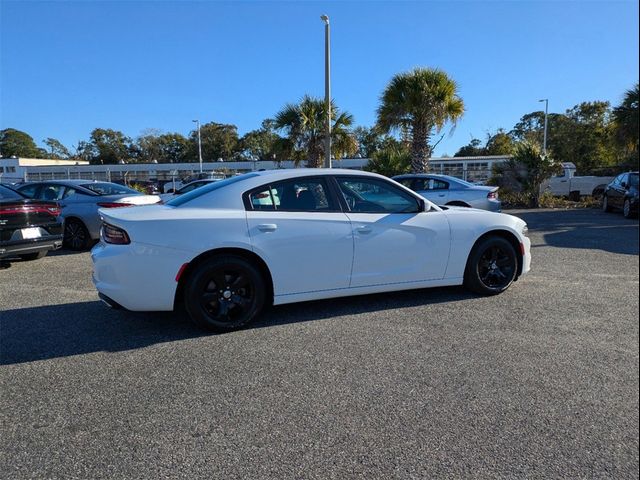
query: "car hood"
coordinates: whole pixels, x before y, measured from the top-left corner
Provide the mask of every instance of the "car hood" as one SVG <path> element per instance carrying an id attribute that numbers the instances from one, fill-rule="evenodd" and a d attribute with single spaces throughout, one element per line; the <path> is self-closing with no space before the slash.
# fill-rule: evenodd
<path id="1" fill-rule="evenodd" d="M 466 224 L 471 225 L 471 224 L 479 226 L 484 225 L 489 227 L 502 226 L 507 226 L 519 232 L 526 226 L 526 222 L 518 217 L 504 213 L 500 213 L 479 209 L 463 207 L 448 206 L 446 207 L 441 207 L 444 213 L 450 221 L 450 223 L 463 228 Z"/>

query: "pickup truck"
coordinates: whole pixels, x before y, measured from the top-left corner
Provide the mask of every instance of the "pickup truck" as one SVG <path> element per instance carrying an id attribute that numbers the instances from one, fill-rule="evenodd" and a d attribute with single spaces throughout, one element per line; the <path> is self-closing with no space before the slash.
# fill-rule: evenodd
<path id="1" fill-rule="evenodd" d="M 614 176 L 576 176 L 576 167 L 572 162 L 562 163 L 563 173 L 545 181 L 541 186 L 541 192 L 549 192 L 554 195 L 568 197 L 573 200 L 578 200 L 583 196 L 593 196 L 598 197 L 602 195 L 607 184 L 613 180 Z"/>

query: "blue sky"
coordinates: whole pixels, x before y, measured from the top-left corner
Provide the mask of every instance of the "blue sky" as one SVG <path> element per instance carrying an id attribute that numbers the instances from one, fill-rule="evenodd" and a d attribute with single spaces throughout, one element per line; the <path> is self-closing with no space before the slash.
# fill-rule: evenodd
<path id="1" fill-rule="evenodd" d="M 339 107 L 352 113 L 358 125 L 372 126 L 381 92 L 393 74 L 419 66 L 440 67 L 456 80 L 467 111 L 453 134 L 439 144 L 435 154 L 452 154 L 473 136 L 481 138 L 501 127 L 509 130 L 523 114 L 540 109 L 539 98 L 549 98 L 550 112 L 561 112 L 584 100 L 607 100 L 617 105 L 625 91 L 638 81 L 638 2 L 480 2 L 415 2 L 383 1 L 371 2 L 169 1 L 37 2 L 0 0 L 0 128 L 12 127 L 29 132 L 40 145 L 47 136 L 57 138 L 70 147 L 87 138 L 94 127 L 118 129 L 133 137 L 150 128 L 189 134 L 193 119 L 237 124 L 240 134 L 259 127 L 262 120 L 275 114 L 285 103 L 297 101 L 305 93 L 324 96 L 323 27 L 319 15 L 329 14 L 332 28 L 332 95 Z"/>

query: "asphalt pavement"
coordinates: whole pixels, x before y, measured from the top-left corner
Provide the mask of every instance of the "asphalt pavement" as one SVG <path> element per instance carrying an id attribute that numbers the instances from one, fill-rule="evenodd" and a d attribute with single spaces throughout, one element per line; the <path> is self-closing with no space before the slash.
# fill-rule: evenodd
<path id="1" fill-rule="evenodd" d="M 499 297 L 480 297 L 459 288 L 443 288 L 311 302 L 273 308 L 252 328 L 224 335 L 208 335 L 194 328 L 182 314 L 114 312 L 101 304 L 92 285 L 90 253 L 57 252 L 35 262 L 13 262 L 0 273 L 0 478 L 206 478 L 210 479 L 485 478 L 638 478 L 638 349 L 638 221 L 594 210 L 513 211 L 529 223 L 533 257 L 532 271 Z"/>

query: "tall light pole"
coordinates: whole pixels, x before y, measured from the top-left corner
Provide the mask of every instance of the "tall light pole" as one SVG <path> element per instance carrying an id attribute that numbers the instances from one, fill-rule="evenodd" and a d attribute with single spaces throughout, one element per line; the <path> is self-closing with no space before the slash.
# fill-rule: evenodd
<path id="1" fill-rule="evenodd" d="M 196 123 L 197 128 L 198 140 L 198 153 L 199 155 L 200 173 L 204 172 L 203 171 L 202 155 L 201 140 L 201 135 L 200 124 L 199 120 L 192 120 L 192 122 Z"/>
<path id="2" fill-rule="evenodd" d="M 325 168 L 332 168 L 331 151 L 331 105 L 330 82 L 330 30 L 329 17 L 325 14 L 320 17 L 325 24 L 325 107 L 326 111 L 325 140 Z"/>
<path id="3" fill-rule="evenodd" d="M 544 124 L 543 145 L 543 154 L 547 155 L 546 154 L 547 148 L 547 136 L 548 114 L 548 99 L 540 99 L 539 102 L 545 102 L 545 109 Z"/>

